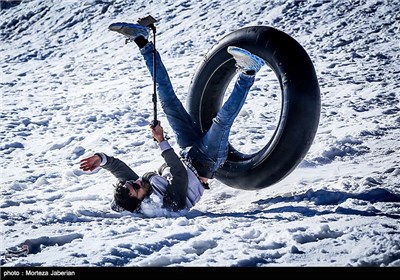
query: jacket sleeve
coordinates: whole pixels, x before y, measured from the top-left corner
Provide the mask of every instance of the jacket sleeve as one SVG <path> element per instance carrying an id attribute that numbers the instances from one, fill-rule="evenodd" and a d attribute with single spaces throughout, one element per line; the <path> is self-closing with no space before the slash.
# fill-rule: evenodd
<path id="1" fill-rule="evenodd" d="M 120 159 L 110 156 L 107 155 L 103 153 L 95 153 L 101 157 L 102 161 L 101 167 L 111 172 L 118 180 L 122 181 L 133 180 L 137 180 L 139 177 L 135 172 L 122 161 Z"/>
<path id="2" fill-rule="evenodd" d="M 167 188 L 167 194 L 164 199 L 164 205 L 171 208 L 175 211 L 180 210 L 185 208 L 186 204 L 186 200 L 188 184 L 188 178 L 187 171 L 185 167 L 178 156 L 174 151 L 168 144 L 168 147 L 161 145 L 160 146 L 162 149 L 162 155 L 166 163 L 170 168 L 170 172 L 172 176 L 172 180 Z M 159 144 L 163 143 L 167 141 L 164 141 Z"/>

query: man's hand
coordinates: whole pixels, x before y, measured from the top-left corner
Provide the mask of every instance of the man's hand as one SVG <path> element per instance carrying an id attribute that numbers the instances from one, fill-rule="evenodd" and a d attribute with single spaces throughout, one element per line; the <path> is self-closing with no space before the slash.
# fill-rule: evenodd
<path id="1" fill-rule="evenodd" d="M 80 162 L 80 169 L 84 171 L 92 171 L 99 167 L 101 163 L 101 159 L 100 156 L 96 155 L 93 155 L 93 156 L 83 159 Z"/>
<path id="2" fill-rule="evenodd" d="M 163 129 L 160 124 L 160 122 L 159 120 L 155 126 L 150 126 L 150 128 L 152 131 L 153 138 L 159 143 L 165 140 L 164 136 L 164 132 Z"/>

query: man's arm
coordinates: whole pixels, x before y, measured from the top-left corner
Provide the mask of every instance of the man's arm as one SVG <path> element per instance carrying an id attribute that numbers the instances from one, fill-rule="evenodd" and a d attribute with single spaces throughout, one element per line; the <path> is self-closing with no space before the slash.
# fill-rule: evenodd
<path id="1" fill-rule="evenodd" d="M 137 180 L 139 177 L 135 172 L 122 161 L 117 158 L 112 157 L 107 155 L 103 153 L 97 153 L 90 157 L 81 160 L 80 164 L 80 168 L 84 171 L 92 171 L 97 168 L 101 167 L 111 172 L 118 180 L 122 181 L 133 180 Z"/>
<path id="2" fill-rule="evenodd" d="M 164 151 L 163 150 L 162 155 L 165 161 L 170 168 L 170 172 L 172 176 L 172 179 L 167 189 L 167 195 L 168 195 L 166 203 L 170 205 L 174 210 L 184 209 L 186 205 L 186 200 L 188 184 L 188 177 L 187 172 L 185 167 L 181 161 L 172 148 L 169 149 Z M 169 197 L 170 201 L 167 201 Z"/>
<path id="3" fill-rule="evenodd" d="M 187 172 L 185 167 L 181 161 L 168 142 L 164 138 L 164 134 L 163 129 L 160 125 L 160 122 L 154 127 L 152 127 L 152 131 L 154 139 L 156 139 L 162 151 L 162 155 L 166 163 L 170 168 L 170 172 L 172 176 L 172 179 L 167 189 L 167 196 L 165 199 L 164 203 L 171 207 L 173 210 L 177 210 L 184 209 L 186 205 L 186 201 L 188 182 L 188 177 Z"/>
<path id="4" fill-rule="evenodd" d="M 98 156 L 99 154 L 102 158 L 102 162 L 104 162 L 104 157 L 105 159 L 105 164 L 100 166 L 103 168 L 111 172 L 118 180 L 122 181 L 133 180 L 137 180 L 139 177 L 134 171 L 121 160 L 117 158 L 110 156 L 107 155 L 103 153 L 97 153 Z"/>

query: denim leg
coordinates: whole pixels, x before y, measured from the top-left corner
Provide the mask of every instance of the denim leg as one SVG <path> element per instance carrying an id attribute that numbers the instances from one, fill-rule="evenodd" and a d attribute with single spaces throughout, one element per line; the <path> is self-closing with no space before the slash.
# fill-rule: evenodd
<path id="1" fill-rule="evenodd" d="M 226 160 L 228 151 L 228 141 L 230 130 L 234 121 L 244 104 L 250 88 L 254 82 L 254 76 L 247 75 L 240 73 L 233 90 L 231 94 L 219 111 L 217 115 L 213 120 L 211 127 L 201 140 L 200 143 L 196 143 L 203 154 L 214 161 L 213 171 L 216 171 L 220 166 Z"/>
<path id="2" fill-rule="evenodd" d="M 156 80 L 157 90 L 161 105 L 162 108 L 172 129 L 174 130 L 178 144 L 182 149 L 193 145 L 194 142 L 201 138 L 203 134 L 198 126 L 194 123 L 189 115 L 176 95 L 172 86 L 169 76 L 157 50 L 156 55 Z M 140 50 L 145 60 L 146 65 L 154 81 L 153 66 L 154 45 L 150 42 Z"/>

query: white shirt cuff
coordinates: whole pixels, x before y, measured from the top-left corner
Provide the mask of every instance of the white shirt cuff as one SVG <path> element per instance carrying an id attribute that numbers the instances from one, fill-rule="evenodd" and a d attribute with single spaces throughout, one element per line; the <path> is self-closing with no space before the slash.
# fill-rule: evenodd
<path id="1" fill-rule="evenodd" d="M 104 166 L 107 162 L 107 158 L 106 158 L 105 154 L 101 153 L 95 153 L 101 157 L 101 161 L 100 166 Z"/>
<path id="2" fill-rule="evenodd" d="M 163 151 L 170 149 L 171 147 L 167 140 L 165 140 L 159 143 L 160 150 L 161 149 Z"/>

